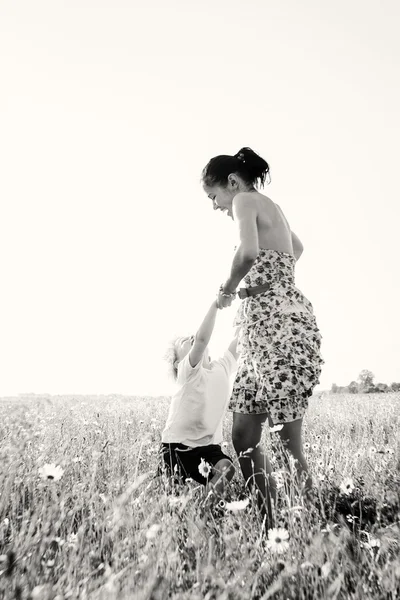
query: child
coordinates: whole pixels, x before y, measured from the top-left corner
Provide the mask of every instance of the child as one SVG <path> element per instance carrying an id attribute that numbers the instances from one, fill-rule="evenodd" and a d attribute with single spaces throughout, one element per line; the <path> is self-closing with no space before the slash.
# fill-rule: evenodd
<path id="1" fill-rule="evenodd" d="M 224 490 L 224 479 L 231 480 L 234 474 L 234 469 L 231 459 L 223 453 L 220 445 L 222 441 L 222 424 L 230 396 L 230 377 L 237 368 L 236 337 L 231 343 L 228 349 L 220 359 L 211 362 L 207 347 L 213 331 L 218 308 L 217 301 L 213 301 L 195 337 L 180 337 L 174 342 L 172 359 L 174 375 L 179 387 L 172 399 L 166 424 L 162 436 L 162 451 L 164 464 L 169 475 L 176 474 L 184 481 L 190 477 L 198 482 L 214 489 L 217 494 Z"/>

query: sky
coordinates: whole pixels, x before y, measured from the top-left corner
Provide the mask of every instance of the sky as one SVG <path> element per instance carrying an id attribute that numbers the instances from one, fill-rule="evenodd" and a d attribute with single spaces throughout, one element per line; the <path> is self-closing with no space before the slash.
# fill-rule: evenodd
<path id="1" fill-rule="evenodd" d="M 312 0 L 276 2 L 271 0 L 131 1 L 126 0 L 0 1 L 0 161 L 0 273 L 2 284 L 0 299 L 0 396 L 22 393 L 166 395 L 174 391 L 163 357 L 172 335 L 195 332 L 221 284 L 228 277 L 237 235 L 234 221 L 213 209 L 200 184 L 201 170 L 213 155 L 234 153 L 248 145 L 270 162 L 272 182 L 264 192 L 281 206 L 293 230 L 301 239 L 305 250 L 296 267 L 296 285 L 311 300 L 323 338 L 322 352 L 325 360 L 320 388 L 349 384 L 365 367 L 374 373 L 376 382 L 400 381 L 399 237 L 400 39 L 398 35 L 400 4 L 395 0 L 339 0 L 334 3 Z M 214 357 L 223 352 L 231 339 L 236 303 L 220 313 L 210 347 Z"/>

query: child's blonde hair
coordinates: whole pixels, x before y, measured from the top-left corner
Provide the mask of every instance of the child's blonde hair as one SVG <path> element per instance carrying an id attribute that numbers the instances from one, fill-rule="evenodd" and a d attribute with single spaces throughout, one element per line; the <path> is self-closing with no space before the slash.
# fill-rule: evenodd
<path id="1" fill-rule="evenodd" d="M 171 341 L 165 353 L 164 358 L 167 363 L 170 376 L 176 381 L 178 372 L 178 364 L 177 360 L 178 358 L 176 350 L 176 341 L 182 336 L 175 336 Z"/>

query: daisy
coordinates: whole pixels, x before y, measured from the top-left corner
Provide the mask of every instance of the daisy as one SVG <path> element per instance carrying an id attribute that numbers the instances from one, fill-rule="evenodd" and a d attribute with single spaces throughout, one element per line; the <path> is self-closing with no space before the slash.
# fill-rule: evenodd
<path id="1" fill-rule="evenodd" d="M 310 444 L 309 442 L 305 442 L 303 446 L 305 450 L 309 450 L 310 448 Z"/>
<path id="2" fill-rule="evenodd" d="M 226 502 L 226 503 L 225 507 L 229 510 L 233 512 L 237 512 L 243 510 L 247 507 L 249 503 L 249 499 L 247 497 L 246 499 L 237 501 L 230 502 Z"/>
<path id="3" fill-rule="evenodd" d="M 274 552 L 279 553 L 284 553 L 289 547 L 289 534 L 286 529 L 282 528 L 274 528 L 269 531 L 268 536 L 268 545 L 270 549 Z"/>
<path id="4" fill-rule="evenodd" d="M 270 433 L 274 433 L 279 431 L 282 430 L 283 426 L 283 424 L 278 424 L 276 425 L 275 425 L 269 429 Z"/>
<path id="5" fill-rule="evenodd" d="M 154 539 L 156 536 L 160 528 L 160 525 L 158 524 L 153 524 L 148 530 L 146 533 L 146 538 L 149 539 Z"/>
<path id="6" fill-rule="evenodd" d="M 349 495 L 353 492 L 354 488 L 354 483 L 352 479 L 351 478 L 347 478 L 341 483 L 340 488 L 341 492 L 345 495 Z"/>
<path id="7" fill-rule="evenodd" d="M 60 480 L 64 472 L 62 468 L 53 464 L 46 464 L 42 467 L 38 469 L 39 473 L 42 479 L 48 480 L 52 480 L 56 481 Z"/>
<path id="8" fill-rule="evenodd" d="M 201 457 L 201 461 L 199 467 L 198 465 L 198 470 L 201 475 L 205 478 L 208 478 L 211 472 L 211 465 L 208 463 L 202 458 Z"/>

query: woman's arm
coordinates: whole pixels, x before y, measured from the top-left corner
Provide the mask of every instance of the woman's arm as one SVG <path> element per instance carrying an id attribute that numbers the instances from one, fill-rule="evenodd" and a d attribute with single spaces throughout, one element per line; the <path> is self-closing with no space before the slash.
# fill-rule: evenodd
<path id="1" fill-rule="evenodd" d="M 303 252 L 304 248 L 300 240 L 296 234 L 292 231 L 291 233 L 292 239 L 293 252 L 297 262 Z"/>
<path id="2" fill-rule="evenodd" d="M 235 196 L 233 203 L 233 211 L 234 219 L 238 226 L 240 243 L 233 260 L 230 275 L 223 286 L 223 291 L 227 293 L 231 293 L 235 291 L 240 282 L 250 269 L 254 262 L 259 252 L 259 246 L 256 209 L 252 198 L 249 193 L 240 193 Z"/>

